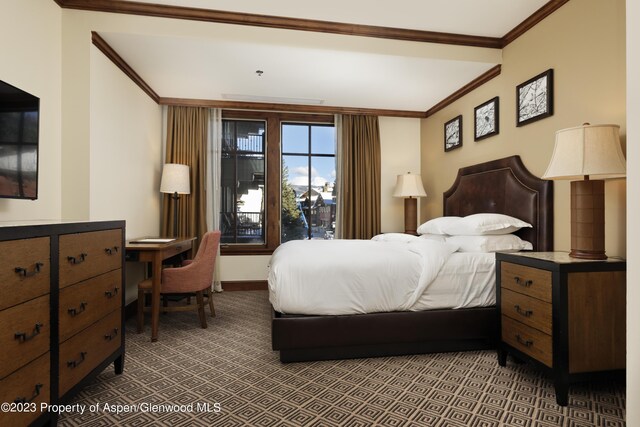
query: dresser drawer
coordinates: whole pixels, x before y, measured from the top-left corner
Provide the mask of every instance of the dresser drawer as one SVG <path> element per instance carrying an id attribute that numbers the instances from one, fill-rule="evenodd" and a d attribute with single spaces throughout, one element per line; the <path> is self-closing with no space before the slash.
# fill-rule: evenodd
<path id="1" fill-rule="evenodd" d="M 91 326 L 60 345 L 59 362 L 59 393 L 61 397 L 80 381 L 107 357 L 118 349 L 121 344 L 121 327 L 122 315 L 121 311 L 115 311 Z"/>
<path id="2" fill-rule="evenodd" d="M 2 259 L 0 266 L 0 310 L 34 298 L 49 292 L 50 269 L 50 242 L 49 237 L 14 240 L 0 242 L 0 252 Z"/>
<path id="3" fill-rule="evenodd" d="M 122 279 L 122 271 L 118 269 L 64 288 L 60 291 L 59 302 L 59 341 L 63 342 L 112 311 L 120 309 L 121 305 Z"/>
<path id="4" fill-rule="evenodd" d="M 501 313 L 529 326 L 537 329 L 549 335 L 552 335 L 552 305 L 548 303 L 529 296 L 514 292 L 508 289 L 502 289 L 501 294 Z"/>
<path id="5" fill-rule="evenodd" d="M 41 415 L 40 408 L 41 403 L 50 403 L 50 352 L 46 353 L 6 378 L 0 380 L 0 402 L 5 403 L 10 403 L 18 401 L 23 402 L 28 402 L 35 405 L 36 412 L 10 412 L 0 411 L 0 426 L 27 426 Z M 28 406 L 30 410 L 32 406 Z"/>
<path id="6" fill-rule="evenodd" d="M 61 288 L 95 276 L 121 267 L 122 253 L 122 229 L 109 230 L 62 235 L 59 242 L 59 287 Z"/>
<path id="7" fill-rule="evenodd" d="M 517 349 L 552 368 L 553 360 L 552 339 L 550 335 L 545 334 L 537 329 L 527 326 L 502 314 L 502 340 Z"/>
<path id="8" fill-rule="evenodd" d="M 552 272 L 521 265 L 514 264 L 507 262 L 501 262 L 501 287 L 505 288 L 548 302 L 552 302 Z"/>
<path id="9" fill-rule="evenodd" d="M 50 344 L 49 303 L 49 294 L 0 312 L 0 378 L 4 377 L 29 362 L 48 351 Z"/>

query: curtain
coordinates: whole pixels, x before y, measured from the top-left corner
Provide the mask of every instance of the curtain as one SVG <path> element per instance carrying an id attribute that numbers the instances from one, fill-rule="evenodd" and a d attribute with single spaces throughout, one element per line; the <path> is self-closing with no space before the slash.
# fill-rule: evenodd
<path id="1" fill-rule="evenodd" d="M 339 171 L 342 172 L 339 193 L 341 207 L 340 216 L 340 222 L 337 221 L 341 238 L 350 239 L 368 239 L 380 233 L 381 224 L 380 203 L 381 155 L 378 119 L 376 116 L 342 115 L 341 130 L 338 142 L 341 146 Z"/>
<path id="2" fill-rule="evenodd" d="M 206 208 L 207 212 L 206 217 L 208 230 L 215 230 L 219 229 L 220 220 L 221 178 L 220 168 L 221 164 L 222 140 L 222 114 L 221 109 L 209 109 L 209 131 L 207 143 L 207 175 L 206 182 L 208 185 Z M 218 247 L 218 253 L 216 259 L 216 264 L 214 270 L 214 291 L 218 292 L 222 292 L 220 269 L 220 250 Z"/>
<path id="3" fill-rule="evenodd" d="M 163 197 L 162 235 L 195 236 L 199 239 L 194 242 L 193 252 L 196 253 L 199 242 L 203 235 L 207 231 L 206 214 L 206 147 L 209 119 L 209 109 L 203 108 L 169 106 L 167 113 L 167 125 L 165 163 L 173 163 L 184 164 L 190 166 L 190 195 L 180 195 L 178 210 L 178 230 L 173 230 L 174 202 L 168 193 Z"/>

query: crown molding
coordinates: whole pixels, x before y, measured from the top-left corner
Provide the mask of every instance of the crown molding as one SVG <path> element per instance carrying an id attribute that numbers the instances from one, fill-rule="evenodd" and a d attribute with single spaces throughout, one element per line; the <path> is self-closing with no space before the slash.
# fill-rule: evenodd
<path id="1" fill-rule="evenodd" d="M 501 48 L 503 48 L 532 28 L 544 19 L 569 1 L 570 0 L 551 0 L 514 28 L 501 38 L 502 42 Z"/>

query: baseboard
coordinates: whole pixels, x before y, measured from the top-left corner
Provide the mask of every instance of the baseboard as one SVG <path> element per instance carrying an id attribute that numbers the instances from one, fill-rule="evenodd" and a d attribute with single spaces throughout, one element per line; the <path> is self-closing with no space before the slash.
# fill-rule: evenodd
<path id="1" fill-rule="evenodd" d="M 223 291 L 243 291 L 264 290 L 268 290 L 268 285 L 266 280 L 259 281 L 222 281 L 221 283 Z"/>

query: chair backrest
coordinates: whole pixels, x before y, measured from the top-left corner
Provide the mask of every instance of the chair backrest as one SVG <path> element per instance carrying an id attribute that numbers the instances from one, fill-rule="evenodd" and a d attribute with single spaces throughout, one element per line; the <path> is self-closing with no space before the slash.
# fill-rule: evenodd
<path id="1" fill-rule="evenodd" d="M 207 232 L 204 234 L 197 253 L 192 263 L 184 267 L 164 269 L 162 275 L 162 292 L 171 293 L 190 292 L 194 292 L 206 289 L 212 284 L 214 268 L 221 236 L 221 232 L 217 230 Z"/>

